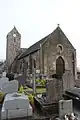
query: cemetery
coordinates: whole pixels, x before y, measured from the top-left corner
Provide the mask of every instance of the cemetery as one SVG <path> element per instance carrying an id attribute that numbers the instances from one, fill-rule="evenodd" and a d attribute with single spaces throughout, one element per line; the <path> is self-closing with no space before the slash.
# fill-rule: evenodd
<path id="1" fill-rule="evenodd" d="M 6 78 L 6 74 L 4 71 L 2 78 L 0 78 L 0 86 L 1 84 L 0 89 L 1 91 L 0 92 L 2 96 L 0 96 L 1 97 L 3 98 L 1 102 L 1 106 L 2 104 L 1 109 L 1 120 L 6 119 L 10 119 L 15 118 L 26 117 L 24 116 L 28 117 L 31 117 L 32 115 L 32 111 L 33 111 L 31 106 L 29 102 L 28 96 L 26 96 L 26 95 L 22 93 L 18 93 L 18 81 L 16 80 L 9 81 L 7 77 Z"/>
<path id="2" fill-rule="evenodd" d="M 79 109 L 78 111 L 74 108 L 74 104 L 76 104 L 80 102 L 80 89 L 75 87 L 73 87 L 73 89 L 70 88 L 66 89 L 66 88 L 68 87 L 64 84 L 63 83 L 63 87 L 61 83 L 62 83 L 61 79 L 62 80 L 66 79 L 66 75 L 68 74 L 68 78 L 72 76 L 70 76 L 71 74 L 67 72 L 65 73 L 67 74 L 62 77 L 52 78 L 46 79 L 45 85 L 46 86 L 41 88 L 41 85 L 40 88 L 36 86 L 37 82 L 35 85 L 35 89 L 29 87 L 24 85 L 25 86 L 21 85 L 19 88 L 19 81 L 15 80 L 16 79 L 12 80 L 9 81 L 9 78 L 7 77 L 5 72 L 3 72 L 2 76 L 0 79 L 0 98 L 1 120 L 5 120 L 10 119 L 10 120 L 14 119 L 27 120 L 64 120 L 79 120 L 80 115 L 79 114 Z M 64 93 L 64 89 L 65 89 L 67 90 Z M 75 97 L 75 101 L 74 103 L 74 99 Z M 64 88 L 64 85 L 66 87 Z"/>

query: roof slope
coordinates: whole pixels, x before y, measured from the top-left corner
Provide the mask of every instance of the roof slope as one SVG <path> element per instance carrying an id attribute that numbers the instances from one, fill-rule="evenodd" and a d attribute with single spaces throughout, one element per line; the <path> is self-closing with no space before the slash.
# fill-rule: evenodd
<path id="1" fill-rule="evenodd" d="M 59 26 L 54 30 L 54 31 L 42 39 L 31 46 L 21 55 L 19 59 L 20 59 L 29 55 L 30 54 L 35 52 L 40 49 L 40 43 L 41 45 L 44 41 L 45 43 L 45 40 L 47 40 L 49 36 L 54 35 L 55 31 L 59 37 L 60 40 L 60 35 L 65 38 L 65 43 L 67 41 L 73 49 L 75 49 L 68 39 L 63 32 Z"/>
<path id="2" fill-rule="evenodd" d="M 34 44 L 27 49 L 22 55 L 21 58 L 22 58 L 34 52 L 35 52 L 40 49 L 40 44 L 42 44 L 49 35 L 47 36 Z"/>

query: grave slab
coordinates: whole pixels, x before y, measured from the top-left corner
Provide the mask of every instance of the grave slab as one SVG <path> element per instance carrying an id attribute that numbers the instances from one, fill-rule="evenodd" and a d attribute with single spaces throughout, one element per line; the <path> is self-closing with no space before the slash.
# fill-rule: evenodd
<path id="1" fill-rule="evenodd" d="M 9 110 L 7 111 L 3 106 L 2 108 L 1 115 L 1 119 L 3 120 L 4 119 L 8 119 L 6 118 L 10 119 L 13 118 L 17 118 L 29 116 L 32 116 L 32 108 L 30 104 L 29 103 L 29 107 L 26 109 L 19 109 Z"/>
<path id="2" fill-rule="evenodd" d="M 3 105 L 5 109 L 27 109 L 29 106 L 29 100 L 27 96 L 23 94 L 18 94 L 16 91 L 15 93 L 11 93 L 7 94 L 4 100 L 4 101 Z"/>

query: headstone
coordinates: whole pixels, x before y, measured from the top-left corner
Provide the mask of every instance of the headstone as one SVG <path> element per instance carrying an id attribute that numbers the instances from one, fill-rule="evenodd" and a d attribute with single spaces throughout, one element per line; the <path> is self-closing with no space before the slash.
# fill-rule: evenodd
<path id="1" fill-rule="evenodd" d="M 50 103 L 54 103 L 56 100 L 58 102 L 61 98 L 62 100 L 62 81 L 55 78 L 51 79 L 49 79 L 47 80 L 46 89 L 47 97 L 47 101 Z"/>
<path id="2" fill-rule="evenodd" d="M 56 93 L 55 85 L 56 83 L 56 79 L 51 79 L 47 80 L 47 82 L 46 88 L 48 89 L 46 89 L 47 95 L 47 101 L 52 103 L 52 102 L 56 101 L 57 98 Z"/>
<path id="3" fill-rule="evenodd" d="M 5 109 L 11 109 L 9 110 L 18 109 L 27 109 L 29 106 L 29 100 L 27 96 L 23 94 L 18 94 L 16 91 L 15 93 L 7 94 L 5 97 L 3 105 Z"/>
<path id="4" fill-rule="evenodd" d="M 29 107 L 26 109 L 19 109 L 7 110 L 3 107 L 2 106 L 1 116 L 1 120 L 9 118 L 8 119 L 14 118 L 18 118 L 23 117 L 32 116 L 33 112 L 32 114 L 32 108 L 30 104 L 29 103 Z"/>
<path id="5" fill-rule="evenodd" d="M 59 103 L 59 117 L 62 118 L 63 118 L 65 114 L 69 114 L 68 115 L 72 113 L 73 113 L 73 107 L 72 100 L 60 100 Z"/>
<path id="6" fill-rule="evenodd" d="M 2 75 L 2 77 L 6 77 L 6 72 L 3 72 Z"/>
<path id="7" fill-rule="evenodd" d="M 70 70 L 66 70 L 64 74 L 63 75 L 63 79 L 62 77 L 63 81 L 63 90 L 65 91 L 66 90 L 74 87 L 74 81 L 73 76 Z"/>
<path id="8" fill-rule="evenodd" d="M 6 73 L 4 72 L 3 71 L 2 77 L 0 79 L 0 88 L 2 91 L 2 85 L 5 83 L 9 83 L 9 79 L 6 77 Z"/>
<path id="9" fill-rule="evenodd" d="M 18 90 L 18 81 L 16 80 L 12 80 L 14 81 L 9 81 L 7 84 L 7 82 L 3 84 L 2 85 L 2 91 L 5 93 L 11 93 L 19 91 Z"/>

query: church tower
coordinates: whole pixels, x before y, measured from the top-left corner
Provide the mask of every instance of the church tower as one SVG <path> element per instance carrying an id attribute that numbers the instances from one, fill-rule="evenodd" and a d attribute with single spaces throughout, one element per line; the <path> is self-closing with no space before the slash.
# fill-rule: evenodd
<path id="1" fill-rule="evenodd" d="M 14 28 L 7 34 L 7 38 L 6 51 L 6 62 L 8 68 L 12 63 L 17 55 L 20 49 L 21 45 L 21 35 L 18 31 L 14 25 Z"/>

